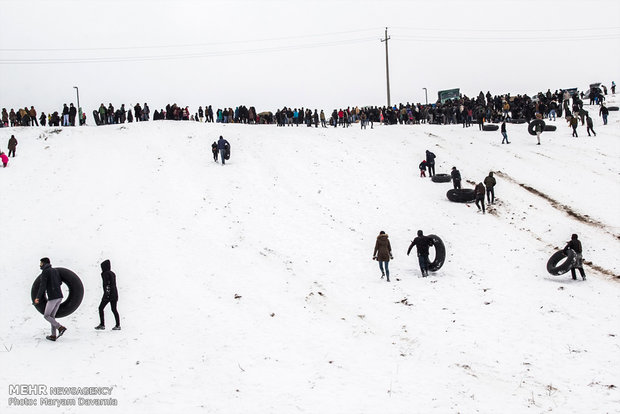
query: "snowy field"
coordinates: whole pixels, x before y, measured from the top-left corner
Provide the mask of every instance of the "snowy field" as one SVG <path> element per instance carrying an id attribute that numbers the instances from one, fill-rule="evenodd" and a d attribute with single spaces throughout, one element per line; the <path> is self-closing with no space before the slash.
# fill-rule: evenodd
<path id="1" fill-rule="evenodd" d="M 97 127 L 0 129 L 3 149 L 12 133 L 18 138 L 17 156 L 0 173 L 0 275 L 0 412 L 5 413 L 465 413 L 618 413 L 620 400 L 620 115 L 612 111 L 607 127 L 591 107 L 597 136 L 589 138 L 580 124 L 576 140 L 563 119 L 555 122 L 559 131 L 543 133 L 539 147 L 524 125 L 508 125 L 510 145 L 501 145 L 501 134 L 460 126 L 375 126 L 373 130 L 321 128 L 229 125 L 164 121 Z M 61 321 L 69 330 L 56 342 L 45 341 L 50 326 L 30 303 L 30 288 L 41 257 L 50 256 L 52 265 L 72 269 L 82 278 L 86 291 L 81 308 Z M 117 407 L 29 407 L 9 405 L 11 384 L 43 384 L 49 387 L 111 387 Z M 437 155 L 436 173 L 448 173 L 453 165 L 462 172 L 464 188 L 469 188 L 495 170 L 497 203 L 483 216 L 474 205 L 450 203 L 444 194 L 452 185 L 419 178 L 418 166 L 427 148 Z M 423 280 L 414 253 L 407 258 L 406 250 L 418 229 L 439 235 L 447 246 L 447 259 L 442 269 Z M 577 232 L 584 246 L 587 281 L 548 275 L 545 265 L 551 254 L 565 244 Z M 119 286 L 122 331 L 112 332 L 112 313 L 106 309 L 107 331 L 94 331 L 101 292 L 100 262 L 110 258 Z M 392 284 L 381 280 L 377 263 L 371 260 L 376 236 L 381 229 L 389 233 L 395 259 L 390 264 Z M 232 145 L 232 157 L 225 167 L 213 162 L 210 145 L 221 133 Z"/>

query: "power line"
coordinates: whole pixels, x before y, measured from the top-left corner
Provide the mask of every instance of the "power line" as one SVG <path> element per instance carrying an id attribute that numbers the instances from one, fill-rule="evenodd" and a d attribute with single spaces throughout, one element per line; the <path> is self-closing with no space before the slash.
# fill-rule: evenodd
<path id="1" fill-rule="evenodd" d="M 281 46 L 265 48 L 239 50 L 231 51 L 205 52 L 186 54 L 158 55 L 150 56 L 129 56 L 82 58 L 48 58 L 26 59 L 0 59 L 0 64 L 56 64 L 79 63 L 103 63 L 126 62 L 169 60 L 202 58 L 264 53 L 298 50 L 323 47 L 346 45 L 375 41 L 375 37 L 361 38 L 301 45 Z"/>
<path id="2" fill-rule="evenodd" d="M 424 42 L 435 42 L 458 43 L 529 43 L 552 42 L 588 41 L 607 40 L 611 40 L 620 39 L 620 34 L 615 35 L 603 36 L 604 35 L 596 36 L 566 37 L 542 38 L 501 38 L 469 37 L 453 37 L 431 36 L 419 35 L 421 36 L 397 36 L 393 39 L 399 41 Z"/>
<path id="3" fill-rule="evenodd" d="M 84 51 L 124 50 L 134 50 L 157 49 L 173 48 L 178 49 L 182 48 L 195 47 L 216 46 L 223 45 L 240 44 L 293 40 L 316 37 L 323 37 L 347 34 L 376 31 L 376 27 L 369 29 L 364 29 L 345 31 L 326 33 L 292 36 L 271 38 L 239 40 L 234 41 L 214 42 L 187 44 L 148 46 L 130 46 L 108 47 L 74 48 L 0 48 L 0 52 L 29 52 Z"/>
<path id="4" fill-rule="evenodd" d="M 526 29 L 469 29 L 471 28 L 463 29 L 441 29 L 434 27 L 417 27 L 397 26 L 391 28 L 398 30 L 422 31 L 429 32 L 525 32 L 529 33 L 542 32 L 564 32 L 587 31 L 620 30 L 620 27 L 588 28 L 570 28 Z"/>

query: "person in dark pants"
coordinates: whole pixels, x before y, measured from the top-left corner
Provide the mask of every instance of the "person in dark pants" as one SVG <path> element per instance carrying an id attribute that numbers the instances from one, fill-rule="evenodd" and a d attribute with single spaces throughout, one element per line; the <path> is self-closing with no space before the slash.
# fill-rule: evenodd
<path id="1" fill-rule="evenodd" d="M 588 115 L 586 119 L 587 130 L 588 136 L 591 136 L 590 131 L 596 136 L 596 134 L 594 130 L 593 129 L 593 122 L 592 118 Z"/>
<path id="2" fill-rule="evenodd" d="M 11 154 L 15 157 L 15 153 L 16 147 L 18 144 L 18 142 L 14 136 L 15 135 L 11 135 L 11 137 L 8 142 L 8 148 L 9 150 L 8 155 L 10 158 Z"/>
<path id="3" fill-rule="evenodd" d="M 578 234 L 572 234 L 571 239 L 567 244 L 564 249 L 565 252 L 571 248 L 576 254 L 575 261 L 571 267 L 571 271 L 572 279 L 576 281 L 576 274 L 575 269 L 578 268 L 583 280 L 586 281 L 586 276 L 583 268 L 582 245 L 578 238 Z"/>
<path id="4" fill-rule="evenodd" d="M 494 187 L 496 184 L 496 180 L 493 176 L 493 172 L 489 172 L 489 174 L 484 180 L 484 184 L 486 188 L 486 192 L 487 200 L 488 204 L 494 204 Z"/>
<path id="5" fill-rule="evenodd" d="M 34 301 L 35 305 L 39 303 L 47 291 L 47 301 L 44 313 L 44 317 L 51 325 L 51 335 L 45 337 L 52 342 L 64 334 L 66 328 L 56 321 L 55 316 L 59 308 L 63 298 L 61 287 L 62 282 L 59 272 L 51 266 L 50 259 L 45 257 L 40 260 L 40 267 L 42 271 L 40 278 L 40 285 Z"/>
<path id="6" fill-rule="evenodd" d="M 218 161 L 218 146 L 217 142 L 214 141 L 212 144 L 212 152 L 215 163 L 216 162 Z"/>
<path id="7" fill-rule="evenodd" d="M 578 124 L 578 120 L 577 116 L 573 116 L 570 120 L 570 126 L 571 126 L 573 130 L 572 137 L 578 137 L 577 130 Z"/>
<path id="8" fill-rule="evenodd" d="M 432 239 L 423 235 L 423 230 L 418 230 L 416 238 L 412 242 L 408 249 L 407 254 L 409 257 L 410 252 L 415 245 L 417 250 L 417 254 L 419 261 L 420 268 L 423 277 L 427 277 L 428 273 L 429 259 L 428 260 L 430 246 L 433 246 L 434 244 Z"/>
<path id="9" fill-rule="evenodd" d="M 461 176 L 459 170 L 457 170 L 454 166 L 452 167 L 451 176 L 452 180 L 454 189 L 460 189 L 461 187 Z"/>
<path id="10" fill-rule="evenodd" d="M 217 147 L 220 153 L 220 157 L 222 162 L 222 165 L 225 165 L 225 158 L 227 146 L 229 145 L 228 141 L 226 140 L 221 136 L 220 135 L 217 145 Z"/>
<path id="11" fill-rule="evenodd" d="M 485 196 L 485 187 L 483 183 L 478 183 L 475 188 L 475 203 L 478 208 L 478 211 L 482 211 L 483 214 L 485 214 L 485 202 L 484 204 Z M 480 205 L 479 203 L 481 203 L 481 207 Z"/>
<path id="12" fill-rule="evenodd" d="M 436 158 L 435 154 L 428 150 L 426 150 L 426 156 L 427 166 L 429 174 L 429 177 L 433 177 L 435 174 L 435 158 Z"/>
<path id="13" fill-rule="evenodd" d="M 373 254 L 373 260 L 377 260 L 382 274 L 381 278 L 387 276 L 386 280 L 390 283 L 389 272 L 389 263 L 390 259 L 393 259 L 390 242 L 387 235 L 384 231 L 380 231 L 380 233 L 377 238 Z"/>
<path id="14" fill-rule="evenodd" d="M 100 324 L 94 329 L 101 330 L 105 329 L 104 316 L 104 310 L 108 303 L 110 303 L 112 311 L 114 315 L 116 324 L 112 330 L 120 330 L 120 318 L 117 310 L 118 294 L 116 282 L 116 277 L 115 273 L 111 271 L 111 265 L 110 260 L 106 260 L 101 263 L 102 274 L 101 272 L 103 287 L 103 296 L 98 309 L 99 311 Z"/>

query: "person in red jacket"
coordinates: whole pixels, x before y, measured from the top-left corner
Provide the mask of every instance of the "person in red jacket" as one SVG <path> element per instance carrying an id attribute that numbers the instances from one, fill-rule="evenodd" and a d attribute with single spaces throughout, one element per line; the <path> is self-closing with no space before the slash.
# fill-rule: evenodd
<path id="1" fill-rule="evenodd" d="M 7 155 L 3 152 L 0 152 L 0 160 L 2 161 L 3 167 L 4 168 L 6 168 L 8 164 L 9 159 Z"/>

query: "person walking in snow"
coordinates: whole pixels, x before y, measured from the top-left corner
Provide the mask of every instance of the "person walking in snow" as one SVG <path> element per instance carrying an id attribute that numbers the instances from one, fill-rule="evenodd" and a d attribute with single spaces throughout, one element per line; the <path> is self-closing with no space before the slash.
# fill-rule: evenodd
<path id="1" fill-rule="evenodd" d="M 116 282 L 116 275 L 111 269 L 111 265 L 110 260 L 104 260 L 101 264 L 102 273 L 101 274 L 103 285 L 103 295 L 98 309 L 99 313 L 100 323 L 95 329 L 100 330 L 105 330 L 104 314 L 104 310 L 108 303 L 110 303 L 112 311 L 114 315 L 116 324 L 112 330 L 120 330 L 120 317 L 117 310 L 118 292 Z"/>
<path id="2" fill-rule="evenodd" d="M 218 160 L 218 143 L 214 141 L 212 144 L 212 152 L 214 160 L 216 163 Z"/>
<path id="3" fill-rule="evenodd" d="M 451 176 L 453 183 L 453 188 L 456 189 L 461 189 L 461 176 L 459 170 L 457 170 L 455 166 L 453 166 L 451 172 Z"/>
<path id="4" fill-rule="evenodd" d="M 611 84 L 611 88 L 612 94 L 615 94 L 616 85 L 614 80 L 613 82 L 612 80 Z"/>
<path id="5" fill-rule="evenodd" d="M 484 184 L 486 188 L 486 192 L 487 200 L 488 204 L 494 204 L 494 188 L 496 184 L 496 180 L 493 176 L 493 172 L 489 172 L 489 174 L 484 180 Z"/>
<path id="6" fill-rule="evenodd" d="M 8 149 L 9 151 L 8 156 L 11 156 L 12 153 L 13 159 L 15 156 L 16 147 L 18 144 L 18 142 L 13 134 L 11 137 L 8 142 Z"/>
<path id="7" fill-rule="evenodd" d="M 222 162 L 222 166 L 225 165 L 226 153 L 227 149 L 229 145 L 228 141 L 226 140 L 221 136 L 220 135 L 217 145 L 218 151 L 219 149 L 220 157 Z"/>
<path id="8" fill-rule="evenodd" d="M 56 269 L 52 268 L 51 263 L 49 258 L 45 257 L 40 260 L 40 268 L 42 272 L 40 276 L 40 285 L 34 300 L 34 305 L 39 304 L 45 293 L 47 292 L 47 301 L 44 313 L 44 317 L 51 325 L 51 335 L 45 338 L 51 341 L 56 341 L 56 339 L 64 334 L 66 328 L 56 321 L 55 316 L 59 308 L 63 298 L 63 294 L 61 290 L 62 281 L 59 273 Z"/>
<path id="9" fill-rule="evenodd" d="M 436 155 L 430 151 L 426 149 L 426 156 L 427 166 L 429 174 L 429 177 L 433 177 L 435 174 L 435 161 Z"/>
<path id="10" fill-rule="evenodd" d="M 426 177 L 426 174 L 425 174 L 427 167 L 427 162 L 426 160 L 422 160 L 422 161 L 419 165 L 420 173 L 420 177 Z"/>
<path id="11" fill-rule="evenodd" d="M 7 155 L 3 152 L 0 151 L 0 159 L 3 165 L 3 168 L 6 168 L 8 164 L 9 159 Z"/>
<path id="12" fill-rule="evenodd" d="M 543 131 L 543 128 L 541 124 L 539 122 L 535 127 L 535 131 L 537 139 L 537 145 L 540 145 L 540 136 Z"/>
<path id="13" fill-rule="evenodd" d="M 578 137 L 577 130 L 578 124 L 578 120 L 577 116 L 572 116 L 569 122 L 569 124 L 573 130 L 572 136 L 574 137 Z"/>
<path id="14" fill-rule="evenodd" d="M 483 183 L 478 183 L 475 187 L 474 191 L 475 193 L 475 203 L 478 208 L 478 211 L 482 211 L 483 214 L 485 214 L 485 202 L 484 204 L 485 196 L 485 187 Z M 481 207 L 480 205 L 479 203 L 481 203 Z"/>
<path id="15" fill-rule="evenodd" d="M 503 144 L 505 143 L 509 144 L 510 143 L 508 140 L 506 129 L 506 122 L 507 121 L 503 120 L 501 126 L 500 131 L 503 138 L 501 143 Z"/>
<path id="16" fill-rule="evenodd" d="M 377 260 L 382 274 L 381 278 L 386 277 L 387 282 L 390 282 L 389 273 L 389 263 L 390 259 L 393 259 L 390 242 L 387 235 L 384 231 L 380 231 L 380 233 L 377 237 L 375 246 L 373 254 L 373 260 Z"/>
<path id="17" fill-rule="evenodd" d="M 609 112 L 608 108 L 603 104 L 602 103 L 599 111 L 599 115 L 603 118 L 604 125 L 607 125 L 607 120 Z"/>
<path id="18" fill-rule="evenodd" d="M 593 129 L 593 121 L 589 115 L 588 114 L 586 120 L 587 130 L 588 136 L 591 136 L 590 131 L 596 136 L 596 134 L 594 130 Z"/>
<path id="19" fill-rule="evenodd" d="M 413 247 L 416 246 L 420 269 L 423 277 L 427 277 L 428 273 L 429 259 L 428 260 L 429 252 L 429 248 L 434 245 L 433 239 L 423 235 L 423 230 L 418 230 L 416 239 L 415 237 L 407 251 L 408 257 Z"/>
<path id="20" fill-rule="evenodd" d="M 566 253 L 569 249 L 575 251 L 575 260 L 570 270 L 571 270 L 572 279 L 576 281 L 576 274 L 575 269 L 579 269 L 579 271 L 582 277 L 582 280 L 586 281 L 586 276 L 583 267 L 582 245 L 578 238 L 578 234 L 572 234 L 571 239 L 563 249 Z"/>

